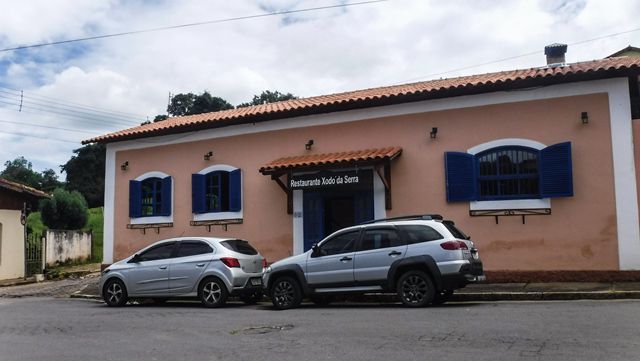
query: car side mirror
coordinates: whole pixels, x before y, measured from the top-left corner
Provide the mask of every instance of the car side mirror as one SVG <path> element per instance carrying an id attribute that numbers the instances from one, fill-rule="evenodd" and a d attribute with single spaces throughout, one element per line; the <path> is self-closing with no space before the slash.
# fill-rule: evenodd
<path id="1" fill-rule="evenodd" d="M 320 255 L 320 250 L 318 244 L 316 243 L 317 244 L 313 244 L 312 249 L 312 257 L 316 257 Z"/>
<path id="2" fill-rule="evenodd" d="M 138 263 L 140 261 L 140 257 L 139 254 L 135 254 L 127 263 Z"/>

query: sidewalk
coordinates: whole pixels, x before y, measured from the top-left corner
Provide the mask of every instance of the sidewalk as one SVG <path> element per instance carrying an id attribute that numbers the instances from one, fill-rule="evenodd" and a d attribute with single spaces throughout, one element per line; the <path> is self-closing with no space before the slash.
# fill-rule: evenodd
<path id="1" fill-rule="evenodd" d="M 450 300 L 453 302 L 505 301 L 532 301 L 555 300 L 606 299 L 640 299 L 640 282 L 589 283 L 583 282 L 559 282 L 555 283 L 509 283 L 477 284 L 469 285 L 465 288 L 456 291 Z M 70 297 L 79 298 L 100 299 L 100 294 L 97 283 L 89 285 Z M 395 296 L 386 294 L 384 295 L 374 295 L 354 298 L 355 301 L 376 302 L 392 302 Z"/>

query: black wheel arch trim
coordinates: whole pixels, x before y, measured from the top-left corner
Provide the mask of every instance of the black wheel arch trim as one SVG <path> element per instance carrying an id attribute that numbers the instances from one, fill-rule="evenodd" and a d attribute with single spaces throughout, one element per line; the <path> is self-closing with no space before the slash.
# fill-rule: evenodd
<path id="1" fill-rule="evenodd" d="M 422 255 L 418 256 L 407 257 L 396 261 L 391 265 L 388 274 L 388 287 L 391 291 L 396 289 L 396 280 L 399 276 L 398 270 L 402 268 L 424 269 L 426 267 L 433 280 L 436 290 L 442 290 L 443 287 L 442 276 L 438 267 L 433 257 L 426 255 Z"/>
<path id="2" fill-rule="evenodd" d="M 304 273 L 300 265 L 294 264 L 290 264 L 279 267 L 275 270 L 272 271 L 269 277 L 269 283 L 266 288 L 271 289 L 273 283 L 279 276 L 286 275 L 293 275 L 296 280 L 298 281 L 304 296 L 310 296 L 313 292 L 312 288 L 308 284 L 304 275 Z"/>

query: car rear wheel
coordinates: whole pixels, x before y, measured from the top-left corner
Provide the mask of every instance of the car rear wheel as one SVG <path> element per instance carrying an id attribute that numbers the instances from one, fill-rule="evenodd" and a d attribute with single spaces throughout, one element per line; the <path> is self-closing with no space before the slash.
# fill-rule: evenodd
<path id="1" fill-rule="evenodd" d="M 285 276 L 286 277 L 281 277 L 276 280 L 271 288 L 271 296 L 272 302 L 275 308 L 281 310 L 298 307 L 302 300 L 302 293 L 298 282 L 291 277 Z"/>
<path id="2" fill-rule="evenodd" d="M 434 295 L 434 287 L 430 277 L 424 271 L 409 271 L 402 275 L 398 281 L 397 290 L 398 295 L 405 306 L 414 307 L 422 307 L 427 305 L 433 301 Z"/>
<path id="3" fill-rule="evenodd" d="M 198 296 L 201 302 L 205 307 L 209 307 L 214 308 L 222 306 L 226 303 L 228 296 L 228 292 L 224 283 L 220 279 L 216 278 L 207 278 L 201 282 L 199 287 Z"/>
<path id="4" fill-rule="evenodd" d="M 111 307 L 120 307 L 126 304 L 128 300 L 128 297 L 125 285 L 119 278 L 113 278 L 108 280 L 104 287 L 103 298 L 106 304 Z"/>
<path id="5" fill-rule="evenodd" d="M 445 303 L 446 302 L 450 299 L 454 292 L 453 290 L 443 290 L 435 293 L 432 304 L 436 305 L 440 305 Z"/>

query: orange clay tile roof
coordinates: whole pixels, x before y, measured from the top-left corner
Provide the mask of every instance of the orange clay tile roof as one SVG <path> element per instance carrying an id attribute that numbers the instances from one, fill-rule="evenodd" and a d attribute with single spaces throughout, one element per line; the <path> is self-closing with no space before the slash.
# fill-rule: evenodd
<path id="1" fill-rule="evenodd" d="M 48 198 L 51 196 L 44 192 L 39 190 L 20 183 L 15 182 L 0 178 L 0 187 L 14 191 L 20 193 L 26 193 L 32 196 L 43 198 Z"/>
<path id="2" fill-rule="evenodd" d="M 393 159 L 400 155 L 402 151 L 402 147 L 388 147 L 386 148 L 372 149 L 321 154 L 316 154 L 297 156 L 285 157 L 277 159 L 260 168 L 260 173 L 267 174 L 282 170 L 293 168 L 308 167 L 314 167 L 326 165 L 332 165 L 362 163 L 388 159 Z"/>
<path id="3" fill-rule="evenodd" d="M 475 75 L 360 90 L 271 103 L 248 107 L 194 115 L 170 118 L 164 121 L 139 126 L 85 140 L 83 144 L 100 142 L 104 143 L 200 130 L 241 124 L 245 124 L 301 116 L 425 100 L 475 94 L 514 89 L 607 78 L 633 76 L 640 74 L 640 57 L 616 57 L 598 60 L 574 63 L 556 67 L 541 67 Z"/>

